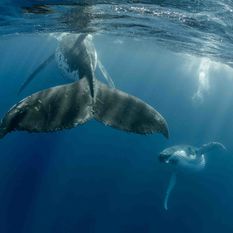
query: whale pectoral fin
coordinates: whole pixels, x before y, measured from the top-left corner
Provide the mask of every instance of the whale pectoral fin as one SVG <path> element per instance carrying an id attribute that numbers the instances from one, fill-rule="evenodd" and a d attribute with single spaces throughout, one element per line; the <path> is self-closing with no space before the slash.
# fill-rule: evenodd
<path id="1" fill-rule="evenodd" d="M 70 84 L 53 87 L 36 93 L 24 99 L 12 107 L 2 120 L 0 126 L 0 137 L 3 137 L 7 133 L 13 130 L 23 130 L 31 132 L 45 132 L 56 131 L 68 128 L 72 128 L 85 122 L 93 117 L 92 110 L 93 101 L 90 95 L 90 90 L 88 82 L 85 77 L 83 79 L 74 83 Z"/>
<path id="2" fill-rule="evenodd" d="M 19 89 L 18 94 L 18 95 L 22 93 L 22 92 L 30 83 L 36 76 L 39 73 L 54 59 L 55 55 L 54 53 L 51 55 L 43 62 L 34 70 L 24 82 Z"/>
<path id="3" fill-rule="evenodd" d="M 200 147 L 197 151 L 198 155 L 201 155 L 209 152 L 216 149 L 221 150 L 227 151 L 225 150 L 227 150 L 225 146 L 221 143 L 217 142 L 211 142 L 206 144 L 205 144 Z"/>
<path id="4" fill-rule="evenodd" d="M 105 68 L 102 64 L 100 60 L 98 58 L 97 62 L 97 66 L 98 64 L 99 69 L 101 72 L 103 76 L 106 80 L 108 84 L 111 88 L 115 88 L 115 85 L 112 79 L 109 74 Z"/>
<path id="5" fill-rule="evenodd" d="M 165 210 L 168 210 L 168 200 L 173 189 L 174 189 L 176 182 L 176 174 L 177 173 L 173 172 L 170 178 L 169 183 L 167 188 L 165 197 L 164 202 L 164 206 Z"/>
<path id="6" fill-rule="evenodd" d="M 169 135 L 168 128 L 166 121 L 155 109 L 138 98 L 123 92 L 117 89 L 112 89 L 107 86 L 96 80 L 96 91 L 97 89 L 96 97 L 96 101 L 94 107 L 94 118 L 99 121 L 105 124 L 121 130 L 141 134 L 148 134 L 156 132 L 162 133 L 167 139 Z"/>

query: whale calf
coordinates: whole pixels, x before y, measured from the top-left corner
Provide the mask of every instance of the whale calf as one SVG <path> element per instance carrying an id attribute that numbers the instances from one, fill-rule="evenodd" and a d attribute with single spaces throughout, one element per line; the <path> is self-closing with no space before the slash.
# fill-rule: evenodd
<path id="1" fill-rule="evenodd" d="M 168 200 L 172 191 L 175 186 L 177 178 L 176 179 L 176 174 L 180 169 L 185 170 L 193 170 L 197 171 L 204 168 L 206 165 L 206 154 L 210 152 L 215 149 L 226 150 L 225 146 L 222 144 L 218 142 L 211 142 L 201 146 L 200 148 L 188 145 L 180 145 L 174 146 L 167 148 L 160 153 L 159 156 L 159 161 L 164 164 L 165 164 L 170 167 L 173 171 L 167 188 L 164 200 L 164 207 L 166 211 L 168 208 Z"/>

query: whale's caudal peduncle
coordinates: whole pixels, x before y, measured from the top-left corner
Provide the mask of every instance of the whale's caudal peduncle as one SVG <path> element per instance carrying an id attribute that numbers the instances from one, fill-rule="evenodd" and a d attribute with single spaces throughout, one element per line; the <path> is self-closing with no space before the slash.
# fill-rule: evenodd
<path id="1" fill-rule="evenodd" d="M 66 77 L 76 81 L 80 78 L 86 77 L 88 80 L 91 87 L 92 95 L 94 95 L 93 91 L 94 85 L 95 71 L 97 66 L 98 66 L 103 76 L 111 87 L 114 87 L 114 83 L 110 76 L 97 56 L 97 53 L 94 45 L 92 41 L 92 36 L 89 34 L 83 33 L 85 34 L 65 34 L 60 38 L 56 52 L 53 53 L 34 70 L 24 82 L 19 89 L 18 94 L 21 94 L 22 92 L 39 73 L 48 65 L 55 59 L 58 66 L 64 75 Z"/>

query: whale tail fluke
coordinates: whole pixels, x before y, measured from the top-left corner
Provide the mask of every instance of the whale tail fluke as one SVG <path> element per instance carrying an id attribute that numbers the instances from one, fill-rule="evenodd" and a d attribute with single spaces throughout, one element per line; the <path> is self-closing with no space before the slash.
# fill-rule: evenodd
<path id="1" fill-rule="evenodd" d="M 53 87 L 36 93 L 27 97 L 12 107 L 4 117 L 0 125 L 0 129 L 4 129 L 3 137 L 8 132 L 15 130 L 23 130 L 31 132 L 50 132 L 75 127 L 84 123 L 93 118 L 105 124 L 121 130 L 141 134 L 147 134 L 157 132 L 161 133 L 166 137 L 168 137 L 168 128 L 165 119 L 153 108 L 141 100 L 133 96 L 127 94 L 119 90 L 110 88 L 107 86 L 96 80 L 95 85 L 95 95 L 93 99 L 91 95 L 88 79 L 84 78 L 76 82 L 69 84 Z"/>
<path id="2" fill-rule="evenodd" d="M 177 173 L 173 172 L 170 178 L 168 186 L 166 192 L 164 200 L 164 209 L 167 210 L 168 210 L 168 202 L 170 195 L 176 184 L 176 174 Z"/>
<path id="3" fill-rule="evenodd" d="M 20 95 L 30 83 L 36 76 L 39 73 L 55 58 L 55 54 L 54 53 L 52 54 L 43 62 L 35 69 L 23 83 L 19 89 L 17 94 Z"/>
<path id="4" fill-rule="evenodd" d="M 227 150 L 225 146 L 221 143 L 217 142 L 211 142 L 203 145 L 199 148 L 198 153 L 201 154 L 199 155 L 204 154 L 216 149 L 221 150 L 227 151 L 225 150 Z"/>
<path id="5" fill-rule="evenodd" d="M 4 131 L 10 132 L 14 130 L 19 130 L 31 132 L 52 132 L 75 127 L 84 123 L 93 117 L 92 110 L 92 99 L 90 93 L 89 85 L 87 79 L 83 79 L 75 83 L 58 86 L 43 90 L 27 97 L 12 107 L 5 115 L 1 122 L 0 128 L 7 129 Z"/>
<path id="6" fill-rule="evenodd" d="M 153 108 L 138 98 L 117 89 L 113 89 L 102 83 L 96 80 L 97 90 L 96 98 L 94 108 L 94 118 L 99 121 L 105 124 L 118 129 L 130 132 L 141 134 L 150 134 L 156 132 L 162 133 L 167 139 L 169 136 L 168 127 L 166 122 L 164 118 Z"/>
<path id="7" fill-rule="evenodd" d="M 4 137 L 8 132 L 9 131 L 4 128 L 0 128 L 0 139 Z"/>

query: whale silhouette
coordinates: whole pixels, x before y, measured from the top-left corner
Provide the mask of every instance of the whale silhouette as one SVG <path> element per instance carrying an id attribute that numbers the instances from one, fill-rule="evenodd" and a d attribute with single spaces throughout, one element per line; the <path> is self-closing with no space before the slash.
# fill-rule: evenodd
<path id="1" fill-rule="evenodd" d="M 160 162 L 167 165 L 168 166 L 173 170 L 166 192 L 164 200 L 164 207 L 166 211 L 168 208 L 168 200 L 172 191 L 174 188 L 177 180 L 176 175 L 177 171 L 181 169 L 184 170 L 193 170 L 197 171 L 204 168 L 206 165 L 206 154 L 210 152 L 215 149 L 226 150 L 225 146 L 222 144 L 218 142 L 211 142 L 201 146 L 200 148 L 188 145 L 180 145 L 174 146 L 167 148 L 160 153 L 159 158 Z"/>
<path id="2" fill-rule="evenodd" d="M 91 119 L 95 119 L 105 124 L 124 131 L 142 134 L 148 134 L 156 132 L 161 133 L 168 139 L 169 134 L 168 127 L 165 119 L 155 109 L 138 98 L 117 89 L 111 88 L 97 80 L 94 73 L 97 63 L 97 58 L 95 50 L 92 46 L 88 45 L 89 41 L 84 39 L 88 36 L 85 34 L 78 35 L 68 34 L 63 38 L 59 48 L 68 70 L 72 72 L 79 72 L 79 80 L 70 84 L 53 87 L 36 93 L 27 97 L 15 105 L 6 113 L 1 122 L 0 127 L 0 137 L 4 136 L 9 132 L 16 130 L 23 130 L 31 132 L 48 132 L 72 128 L 84 123 Z"/>

